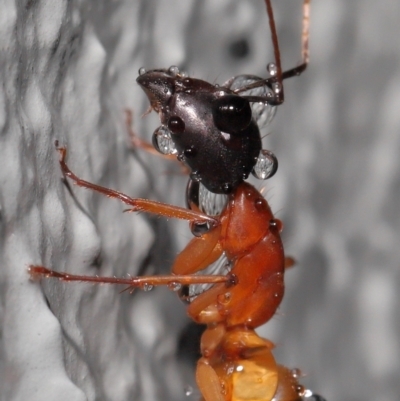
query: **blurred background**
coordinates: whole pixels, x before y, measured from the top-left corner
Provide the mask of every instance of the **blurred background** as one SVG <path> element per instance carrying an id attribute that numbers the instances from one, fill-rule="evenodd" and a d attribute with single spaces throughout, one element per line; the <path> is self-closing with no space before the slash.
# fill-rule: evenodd
<path id="1" fill-rule="evenodd" d="M 222 84 L 230 76 L 248 73 L 266 77 L 266 66 L 273 58 L 265 6 L 262 0 L 173 0 L 41 1 L 5 2 L 1 53 L 3 92 L 1 200 L 2 204 L 2 287 L 0 367 L 4 401 L 28 396 L 32 399 L 105 400 L 198 400 L 196 389 L 187 397 L 184 390 L 192 386 L 199 332 L 191 323 L 176 295 L 165 289 L 119 294 L 117 288 L 49 282 L 33 284 L 27 281 L 26 267 L 30 262 L 82 274 L 114 275 L 167 273 L 176 254 L 192 237 L 186 224 L 145 216 L 121 215 L 121 205 L 75 187 L 69 193 L 62 184 L 53 143 L 56 137 L 69 147 L 71 168 L 85 178 L 138 196 L 183 206 L 186 179 L 174 164 L 130 147 L 123 110 L 130 109 L 134 114 L 133 127 L 140 137 L 148 140 L 159 123 L 155 114 L 140 118 L 148 107 L 148 100 L 135 83 L 139 67 L 150 69 L 177 65 L 191 76 Z M 266 187 L 266 197 L 278 218 L 283 219 L 285 249 L 298 263 L 286 274 L 286 295 L 277 315 L 258 332 L 276 343 L 276 359 L 285 366 L 302 368 L 304 385 L 332 401 L 397 401 L 400 396 L 400 304 L 398 292 L 400 285 L 400 96 L 399 3 L 387 0 L 318 0 L 311 3 L 310 66 L 302 76 L 285 81 L 285 103 L 279 107 L 273 123 L 264 129 L 264 147 L 273 151 L 280 161 L 277 174 L 267 182 L 253 181 L 258 188 Z M 300 64 L 301 0 L 282 0 L 273 2 L 284 70 Z M 28 211 L 38 205 L 40 219 L 27 221 Z M 16 195 L 10 173 L 24 178 Z M 13 201 L 22 207 L 14 211 Z"/>

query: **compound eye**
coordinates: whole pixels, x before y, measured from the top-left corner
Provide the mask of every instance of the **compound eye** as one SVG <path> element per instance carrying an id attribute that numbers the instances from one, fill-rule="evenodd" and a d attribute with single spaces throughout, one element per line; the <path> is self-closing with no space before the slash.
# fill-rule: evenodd
<path id="1" fill-rule="evenodd" d="M 213 116 L 215 125 L 220 131 L 232 134 L 239 133 L 248 127 L 252 118 L 252 112 L 248 101 L 239 96 L 233 95 L 225 95 L 215 100 L 213 104 Z"/>
<path id="2" fill-rule="evenodd" d="M 180 117 L 176 116 L 171 116 L 168 121 L 167 124 L 169 130 L 174 134 L 179 135 L 177 134 L 182 134 L 185 130 L 185 124 L 183 120 Z"/>

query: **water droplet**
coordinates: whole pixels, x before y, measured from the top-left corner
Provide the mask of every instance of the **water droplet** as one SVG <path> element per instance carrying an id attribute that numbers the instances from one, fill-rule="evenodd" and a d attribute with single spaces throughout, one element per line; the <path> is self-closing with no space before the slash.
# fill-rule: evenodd
<path id="1" fill-rule="evenodd" d="M 143 287 L 143 289 L 146 293 L 147 292 L 151 291 L 154 287 L 154 286 L 148 283 L 145 283 Z"/>
<path id="2" fill-rule="evenodd" d="M 138 71 L 139 76 L 143 75 L 147 72 L 145 68 L 143 67 L 141 67 Z"/>
<path id="3" fill-rule="evenodd" d="M 279 94 L 282 90 L 282 85 L 278 82 L 276 82 L 272 84 L 272 89 L 275 94 Z"/>
<path id="4" fill-rule="evenodd" d="M 184 392 L 185 396 L 189 397 L 190 396 L 193 394 L 193 390 L 194 391 L 192 386 L 188 385 L 187 384 L 184 388 Z"/>
<path id="5" fill-rule="evenodd" d="M 235 368 L 233 364 L 229 364 L 225 366 L 225 374 L 228 375 L 232 375 L 234 372 Z"/>
<path id="6" fill-rule="evenodd" d="M 308 398 L 313 397 L 313 394 L 311 390 L 307 389 L 305 389 L 302 395 L 303 397 Z"/>
<path id="7" fill-rule="evenodd" d="M 190 177 L 193 181 L 197 182 L 200 182 L 202 179 L 200 173 L 197 171 L 193 171 L 190 173 Z"/>
<path id="8" fill-rule="evenodd" d="M 232 273 L 229 273 L 228 276 L 228 281 L 226 283 L 227 288 L 237 285 L 239 281 L 236 275 Z"/>
<path id="9" fill-rule="evenodd" d="M 270 75 L 271 76 L 275 76 L 277 73 L 277 67 L 275 63 L 269 63 L 267 66 L 267 70 Z"/>
<path id="10" fill-rule="evenodd" d="M 221 387 L 221 394 L 226 395 L 227 393 L 226 386 L 225 382 L 222 382 L 220 383 Z"/>
<path id="11" fill-rule="evenodd" d="M 185 132 L 185 123 L 180 117 L 176 116 L 172 116 L 170 117 L 169 118 L 167 124 L 168 129 L 170 130 L 171 134 L 179 135 Z"/>
<path id="12" fill-rule="evenodd" d="M 306 390 L 304 386 L 299 384 L 296 387 L 296 391 L 299 396 L 303 396 Z"/>
<path id="13" fill-rule="evenodd" d="M 271 219 L 269 223 L 269 228 L 271 229 L 275 229 L 279 232 L 281 233 L 283 230 L 283 224 L 281 220 L 279 219 Z"/>
<path id="14" fill-rule="evenodd" d="M 197 149 L 192 145 L 184 150 L 184 153 L 187 158 L 192 158 L 196 156 L 197 154 Z"/>
<path id="15" fill-rule="evenodd" d="M 162 125 L 156 129 L 153 134 L 152 141 L 153 145 L 158 152 L 165 155 L 176 154 L 177 152 L 174 142 L 171 138 L 171 134 L 167 127 Z"/>
<path id="16" fill-rule="evenodd" d="M 224 193 L 228 193 L 232 191 L 232 186 L 231 184 L 227 182 L 228 183 L 224 183 L 222 186 L 222 190 L 223 188 Z"/>
<path id="17" fill-rule="evenodd" d="M 278 161 L 275 155 L 270 151 L 262 148 L 258 157 L 255 165 L 253 169 L 252 173 L 256 178 L 265 180 L 272 177 L 276 173 L 278 166 Z"/>
<path id="18" fill-rule="evenodd" d="M 207 358 L 211 355 L 211 351 L 210 350 L 206 348 L 207 349 L 203 349 L 202 353 L 205 358 Z"/>
<path id="19" fill-rule="evenodd" d="M 217 296 L 217 300 L 219 304 L 226 305 L 231 301 L 231 294 L 232 293 L 228 292 L 224 294 L 220 294 Z"/>
<path id="20" fill-rule="evenodd" d="M 188 77 L 188 73 L 185 71 L 181 71 L 180 74 L 181 77 L 184 78 Z"/>
<path id="21" fill-rule="evenodd" d="M 263 199 L 259 198 L 254 201 L 254 205 L 257 210 L 261 212 L 264 211 L 265 211 L 265 201 Z"/>
<path id="22" fill-rule="evenodd" d="M 173 65 L 169 67 L 168 72 L 170 75 L 174 77 L 178 75 L 179 73 L 179 69 L 178 67 Z"/>
<path id="23" fill-rule="evenodd" d="M 168 287 L 170 289 L 173 291 L 177 292 L 178 291 L 182 288 L 182 284 L 177 282 L 173 282 L 169 284 Z"/>
<path id="24" fill-rule="evenodd" d="M 244 367 L 242 365 L 238 365 L 236 368 L 237 373 L 238 372 L 240 372 L 244 371 Z"/>

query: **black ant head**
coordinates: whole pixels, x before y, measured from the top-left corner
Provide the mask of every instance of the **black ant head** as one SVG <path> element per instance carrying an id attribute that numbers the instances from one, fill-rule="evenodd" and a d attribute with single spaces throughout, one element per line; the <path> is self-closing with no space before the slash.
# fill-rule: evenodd
<path id="1" fill-rule="evenodd" d="M 137 80 L 149 99 L 151 106 L 159 115 L 162 127 L 155 131 L 153 142 L 161 152 L 160 140 L 165 142 L 166 138 L 170 138 L 169 150 L 162 153 L 177 153 L 178 159 L 190 167 L 192 180 L 200 182 L 210 191 L 214 193 L 230 193 L 247 177 L 253 169 L 261 150 L 261 142 L 259 128 L 253 119 L 249 101 L 243 97 L 235 94 L 229 88 L 211 84 L 205 81 L 188 77 L 178 71 L 177 67 L 172 67 L 168 70 L 154 70 L 146 72 L 142 69 Z"/>

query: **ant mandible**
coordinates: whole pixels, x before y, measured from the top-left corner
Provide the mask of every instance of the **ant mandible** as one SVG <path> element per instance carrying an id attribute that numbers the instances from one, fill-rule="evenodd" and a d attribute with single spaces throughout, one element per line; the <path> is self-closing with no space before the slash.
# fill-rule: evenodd
<path id="1" fill-rule="evenodd" d="M 283 298 L 285 264 L 290 265 L 290 259 L 285 260 L 281 237 L 282 223 L 274 217 L 267 202 L 255 188 L 244 181 L 260 159 L 260 152 L 270 160 L 261 178 L 269 178 L 277 167 L 274 156 L 261 150 L 260 130 L 252 117 L 250 102 L 260 102 L 271 106 L 280 105 L 284 100 L 282 80 L 299 74 L 306 68 L 308 61 L 308 32 L 309 0 L 303 0 L 303 64 L 293 69 L 282 73 L 277 37 L 270 0 L 265 0 L 272 35 L 276 64 L 270 67 L 271 77 L 265 79 L 249 76 L 235 77 L 220 87 L 196 79 L 185 77 L 174 68 L 163 70 L 141 71 L 138 81 L 149 98 L 152 109 L 159 113 L 163 130 L 156 130 L 154 144 L 160 150 L 160 136 L 176 146 L 179 160 L 185 162 L 192 172 L 187 198 L 191 210 L 144 199 L 134 199 L 122 193 L 83 180 L 75 175 L 66 164 L 66 147 L 57 147 L 60 154 L 60 165 L 63 173 L 77 185 L 120 200 L 129 206 L 128 212 L 142 211 L 166 217 L 188 220 L 195 236 L 177 257 L 172 268 L 172 275 L 125 278 L 88 277 L 53 271 L 41 266 L 29 266 L 31 276 L 55 277 L 63 281 L 81 281 L 101 283 L 125 284 L 131 289 L 162 285 L 175 289 L 179 286 L 210 284 L 209 288 L 191 299 L 187 314 L 196 322 L 208 325 L 201 339 L 201 358 L 197 364 L 196 379 L 204 401 L 300 401 L 303 397 L 323 400 L 298 384 L 298 372 L 276 364 L 272 353 L 273 343 L 256 335 L 254 329 L 271 319 Z M 199 181 L 212 193 L 227 194 L 227 202 L 220 215 L 212 216 L 201 211 L 198 199 Z M 224 255 L 233 267 L 227 275 L 195 275 Z M 262 96 L 254 90 L 268 88 Z"/>

